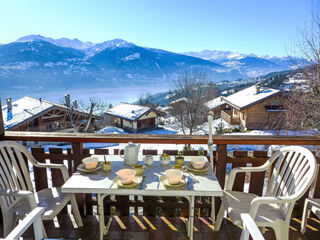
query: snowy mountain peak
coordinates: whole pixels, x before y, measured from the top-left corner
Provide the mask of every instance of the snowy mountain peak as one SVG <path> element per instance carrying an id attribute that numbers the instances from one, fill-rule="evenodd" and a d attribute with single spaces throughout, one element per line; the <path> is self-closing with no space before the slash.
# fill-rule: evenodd
<path id="1" fill-rule="evenodd" d="M 96 44 L 102 46 L 105 48 L 117 48 L 130 47 L 135 45 L 133 44 L 121 39 L 112 39 L 114 40 L 109 40 L 99 44 Z"/>
<path id="2" fill-rule="evenodd" d="M 248 55 L 238 53 L 229 51 L 208 50 L 207 50 L 202 50 L 204 51 L 196 52 L 185 52 L 181 54 L 183 54 L 200 58 L 207 60 L 216 61 L 220 62 L 219 61 L 227 59 L 241 59 L 247 57 Z"/>
<path id="3" fill-rule="evenodd" d="M 78 38 L 71 39 L 65 38 L 55 39 L 55 44 L 59 46 L 71 48 L 82 50 L 84 50 L 94 46 L 95 44 L 91 42 L 83 42 L 77 39 Z"/>
<path id="4" fill-rule="evenodd" d="M 22 42 L 41 41 L 45 41 L 50 43 L 61 47 L 72 48 L 80 50 L 84 50 L 92 47 L 96 44 L 89 42 L 83 42 L 77 39 L 78 38 L 72 39 L 65 38 L 55 39 L 51 38 L 42 36 L 43 35 L 29 35 L 20 38 L 15 42 Z"/>
<path id="5" fill-rule="evenodd" d="M 116 39 L 105 41 L 101 43 L 84 42 L 76 38 L 73 39 L 65 38 L 56 39 L 48 37 L 45 37 L 41 35 L 28 35 L 18 39 L 16 42 L 24 42 L 41 41 L 45 41 L 58 46 L 62 47 L 71 48 L 84 51 L 87 53 L 88 57 L 92 56 L 97 53 L 107 48 L 112 48 L 110 49 L 129 47 L 134 46 L 134 44 L 133 44 L 121 39 Z"/>
<path id="6" fill-rule="evenodd" d="M 87 58 L 91 57 L 100 52 L 106 49 L 127 48 L 126 47 L 136 46 L 133 44 L 121 39 L 114 39 L 112 40 L 104 41 L 104 42 L 96 44 L 90 48 L 86 51 L 87 57 L 85 58 Z"/>
<path id="7" fill-rule="evenodd" d="M 18 42 L 22 42 L 37 41 L 42 40 L 40 41 L 45 41 L 50 42 L 54 41 L 54 39 L 45 37 L 41 35 L 29 35 L 22 37 L 15 41 Z"/>
<path id="8" fill-rule="evenodd" d="M 230 59 L 242 59 L 246 57 L 246 55 L 237 53 L 232 53 L 230 54 L 225 58 Z M 211 59 L 214 60 L 214 58 Z"/>

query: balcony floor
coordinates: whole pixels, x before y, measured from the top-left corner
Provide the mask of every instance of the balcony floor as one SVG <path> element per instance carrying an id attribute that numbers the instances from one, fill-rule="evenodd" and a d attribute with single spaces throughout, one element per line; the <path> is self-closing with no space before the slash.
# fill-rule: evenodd
<path id="1" fill-rule="evenodd" d="M 142 228 L 133 217 L 119 217 L 126 229 L 122 229 L 120 225 L 114 217 L 108 234 L 104 239 L 136 239 L 140 240 L 151 239 L 163 239 L 167 240 L 174 239 L 187 239 L 186 230 L 184 223 L 179 217 L 170 217 L 163 219 L 160 217 L 148 217 L 148 219 L 157 230 L 153 230 L 148 224 L 140 215 L 138 218 L 146 229 L 142 229 Z M 98 223 L 95 216 L 88 216 L 83 219 L 84 223 L 84 227 L 78 229 L 74 228 L 69 216 L 65 215 L 61 215 L 56 223 L 59 223 L 60 228 L 51 221 L 47 221 L 44 223 L 49 238 L 72 239 L 99 239 Z M 214 232 L 205 222 L 210 223 L 210 219 L 206 218 L 201 219 L 197 218 L 195 220 L 195 225 L 194 239 L 240 239 L 241 229 L 226 219 L 224 221 L 219 232 Z M 309 219 L 308 223 L 312 228 L 307 228 L 307 232 L 304 236 L 299 233 L 300 225 L 297 221 L 291 220 L 290 239 L 320 239 L 320 221 L 316 219 Z M 33 239 L 33 231 L 31 227 L 25 234 L 23 239 Z M 267 239 L 275 239 L 274 235 L 272 230 L 268 230 L 263 236 Z M 173 226 L 176 229 L 174 230 L 163 220 L 168 220 Z"/>

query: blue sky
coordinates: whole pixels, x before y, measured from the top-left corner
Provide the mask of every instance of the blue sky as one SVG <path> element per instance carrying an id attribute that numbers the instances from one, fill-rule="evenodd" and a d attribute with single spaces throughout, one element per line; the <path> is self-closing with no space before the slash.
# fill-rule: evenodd
<path id="1" fill-rule="evenodd" d="M 276 55 L 280 56 L 290 54 L 299 28 L 303 28 L 310 19 L 311 12 L 318 4 L 313 0 L 112 0 L 57 0 L 53 1 L 35 0 L 22 1 L 12 0 L 1 0 L 0 5 L 0 43 L 7 43 L 13 41 L 22 36 L 33 34 L 38 34 L 55 38 L 65 37 L 70 38 L 77 38 L 83 41 L 100 42 L 116 38 L 121 38 L 138 45 L 163 49 L 176 52 L 191 51 L 198 51 L 206 49 L 219 50 L 227 50 L 245 53 Z"/>

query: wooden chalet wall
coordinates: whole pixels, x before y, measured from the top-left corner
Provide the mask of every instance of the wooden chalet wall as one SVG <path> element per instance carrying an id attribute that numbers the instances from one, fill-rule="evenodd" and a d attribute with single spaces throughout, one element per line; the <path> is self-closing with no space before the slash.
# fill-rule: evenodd
<path id="1" fill-rule="evenodd" d="M 51 131 L 64 129 L 70 127 L 71 127 L 71 125 L 67 123 L 66 111 L 65 111 L 58 109 L 54 109 L 44 113 L 36 118 L 32 119 L 31 119 L 22 125 L 20 125 L 10 130 L 17 131 Z"/>
<path id="2" fill-rule="evenodd" d="M 209 110 L 214 113 L 213 118 L 216 119 L 221 118 L 221 112 L 225 110 L 226 109 L 226 105 L 228 104 L 223 104 L 223 105 L 218 107 L 214 109 Z"/>
<path id="3" fill-rule="evenodd" d="M 270 112 L 266 111 L 265 106 L 268 105 L 273 105 L 274 100 L 275 101 L 283 101 L 283 98 L 280 96 L 275 96 L 271 98 L 270 98 L 265 101 L 252 106 L 242 111 L 241 110 L 240 119 L 240 124 L 241 124 L 246 128 L 250 130 L 251 129 L 258 129 L 267 124 L 267 120 L 270 120 L 270 116 L 273 114 L 278 114 L 275 112 Z M 244 120 L 242 115 L 242 114 L 244 114 Z"/>
<path id="4" fill-rule="evenodd" d="M 137 130 L 146 128 L 150 127 L 154 127 L 158 125 L 157 118 L 158 116 L 156 112 L 152 111 L 149 112 L 143 115 L 138 119 L 134 121 L 130 121 L 116 116 L 113 118 L 115 118 L 116 126 L 124 129 L 130 131 L 137 131 Z"/>
<path id="5" fill-rule="evenodd" d="M 283 97 L 280 95 L 276 95 L 262 102 L 256 104 L 252 106 L 240 111 L 234 107 L 230 107 L 233 109 L 231 111 L 223 110 L 221 112 L 221 117 L 230 124 L 235 125 L 240 125 L 240 129 L 249 129 L 247 130 L 256 129 L 260 129 L 268 123 L 266 122 L 272 120 L 272 116 L 280 113 L 278 112 L 268 112 L 265 107 L 267 105 L 273 105 L 273 102 L 276 101 L 281 103 L 283 101 Z"/>
<path id="6" fill-rule="evenodd" d="M 54 131 L 66 129 L 72 127 L 71 121 L 67 115 L 67 111 L 63 109 L 56 107 L 58 108 L 53 108 L 53 109 L 43 113 L 37 117 L 35 118 L 30 118 L 30 120 L 25 122 L 23 125 L 19 124 L 11 129 L 9 130 L 12 131 L 42 131 L 40 132 Z M 88 119 L 83 115 L 85 114 L 80 114 L 76 112 L 72 114 L 76 115 L 76 119 L 83 120 Z M 95 121 L 95 120 L 94 116 L 91 121 L 91 125 L 94 125 Z"/>

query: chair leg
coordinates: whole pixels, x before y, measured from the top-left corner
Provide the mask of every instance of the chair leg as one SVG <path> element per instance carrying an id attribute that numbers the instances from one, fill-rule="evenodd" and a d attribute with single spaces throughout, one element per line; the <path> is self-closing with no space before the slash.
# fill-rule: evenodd
<path id="1" fill-rule="evenodd" d="M 75 196 L 73 196 L 70 201 L 71 203 L 73 214 L 74 216 L 78 227 L 82 227 L 83 225 L 82 219 L 80 214 L 78 206 L 76 201 Z"/>
<path id="2" fill-rule="evenodd" d="M 304 205 L 302 217 L 301 227 L 300 230 L 301 234 L 305 234 L 306 230 L 306 226 L 307 218 L 308 211 L 309 207 L 308 209 L 309 202 L 307 198 L 304 203 Z"/>
<path id="3" fill-rule="evenodd" d="M 45 228 L 44 227 L 43 222 L 44 221 L 40 220 L 40 224 L 42 229 L 41 231 L 42 231 L 43 238 L 48 238 L 48 236 Z M 36 232 L 38 231 L 39 224 L 33 224 L 34 233 L 36 236 Z"/>
<path id="4" fill-rule="evenodd" d="M 219 231 L 224 215 L 225 211 L 225 207 L 224 206 L 222 202 L 219 210 L 219 213 L 218 213 L 216 221 L 214 225 L 214 229 L 215 231 Z"/>
<path id="5" fill-rule="evenodd" d="M 3 226 L 4 236 L 6 237 L 14 228 L 16 224 L 17 220 L 16 215 L 14 213 L 10 213 L 5 216 L 3 216 Z"/>
<path id="6" fill-rule="evenodd" d="M 278 222 L 279 223 L 275 224 L 273 230 L 274 228 L 275 235 L 277 240 L 288 240 L 289 238 L 289 224 L 287 223 L 282 224 Z"/>
<path id="7" fill-rule="evenodd" d="M 44 227 L 43 222 L 42 223 L 42 230 L 43 236 L 45 239 L 48 238 L 46 231 Z"/>

